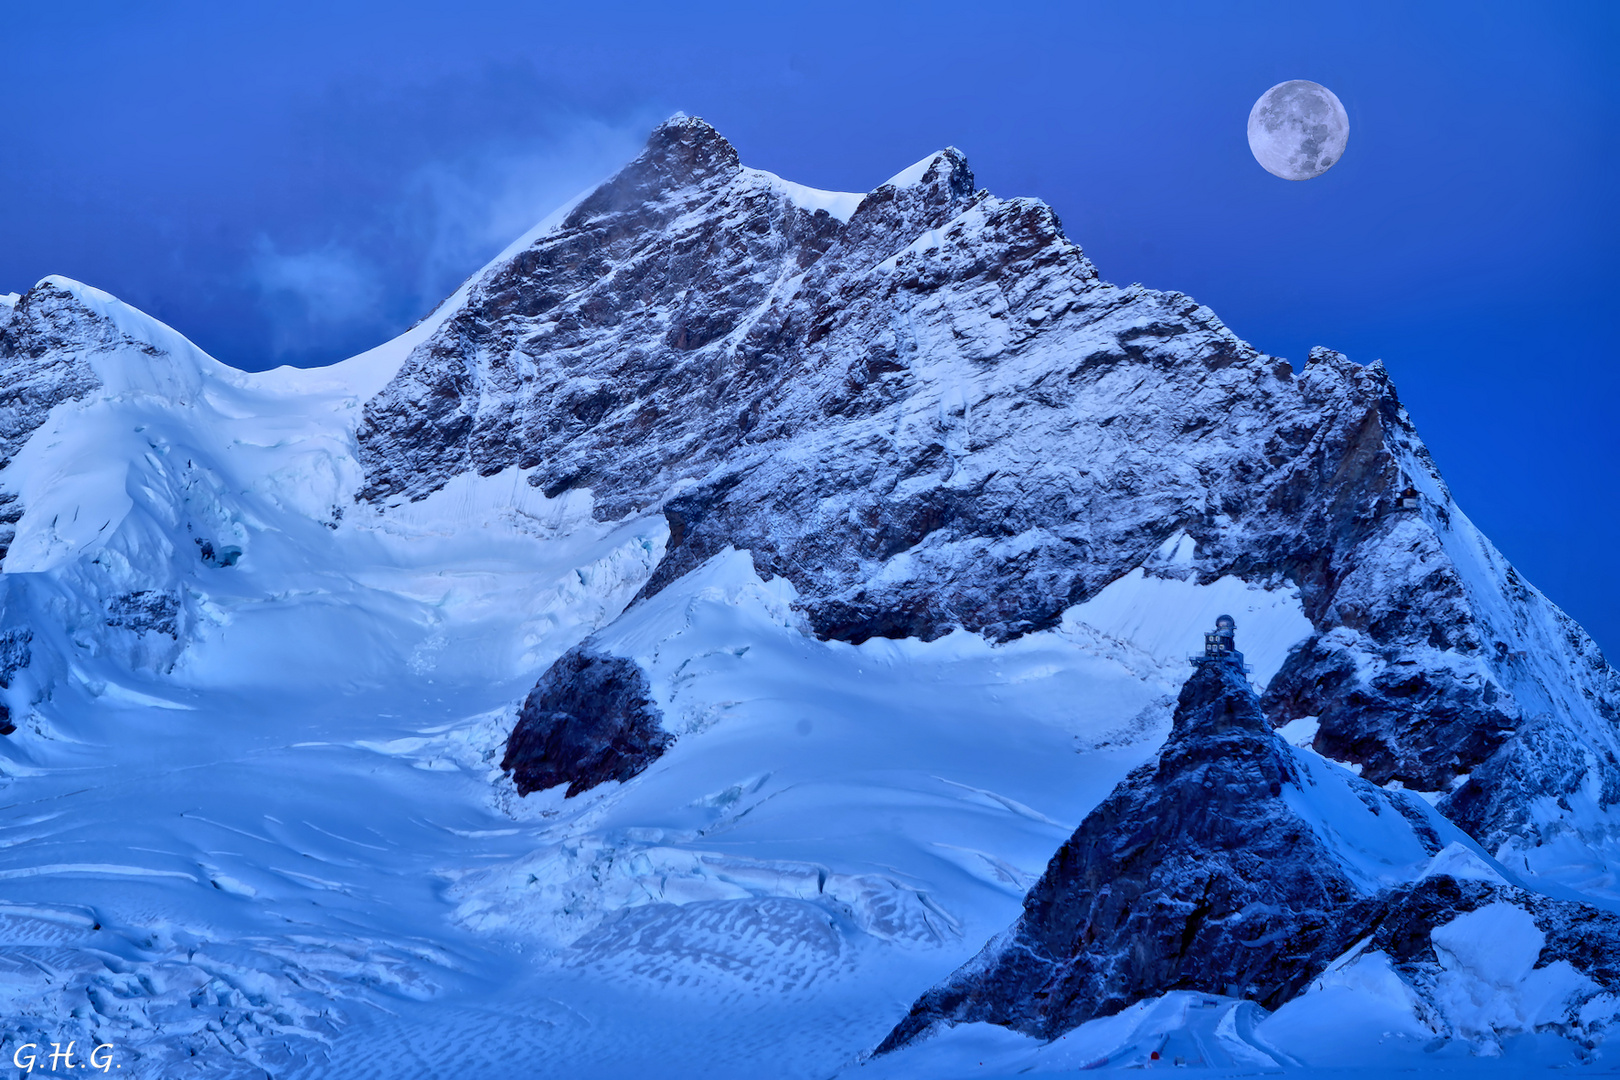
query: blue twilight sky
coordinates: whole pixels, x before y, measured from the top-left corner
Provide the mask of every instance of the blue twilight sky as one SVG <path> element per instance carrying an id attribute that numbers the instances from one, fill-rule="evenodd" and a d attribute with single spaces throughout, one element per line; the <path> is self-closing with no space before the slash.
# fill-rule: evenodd
<path id="1" fill-rule="evenodd" d="M 817 187 L 863 191 L 944 144 L 965 150 L 983 187 L 1047 200 L 1108 279 L 1189 292 L 1259 348 L 1301 363 L 1310 345 L 1330 344 L 1364 363 L 1382 356 L 1463 507 L 1532 580 L 1620 654 L 1620 425 L 1616 425 L 1620 122 L 1620 5 L 1609 3 L 813 3 L 412 3 L 90 3 L 6 5 L 0 26 L 0 293 L 60 272 L 106 289 L 175 326 L 219 358 L 245 368 L 335 361 L 399 332 L 546 211 L 633 155 L 653 123 L 677 109 L 707 118 L 734 142 L 747 163 Z M 1298 185 L 1270 177 L 1250 158 L 1243 131 L 1249 107 L 1268 86 L 1293 77 L 1323 82 L 1345 102 L 1352 128 L 1346 157 L 1324 177 Z"/>

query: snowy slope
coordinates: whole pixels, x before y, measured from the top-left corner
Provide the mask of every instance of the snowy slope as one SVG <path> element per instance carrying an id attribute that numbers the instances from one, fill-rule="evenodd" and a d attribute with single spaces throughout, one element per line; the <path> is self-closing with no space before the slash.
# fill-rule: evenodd
<path id="1" fill-rule="evenodd" d="M 485 742 L 535 669 L 623 608 L 662 553 L 662 520 L 605 527 L 592 522 L 584 492 L 547 500 L 515 475 L 463 479 L 394 514 L 355 509 L 354 423 L 360 400 L 376 384 L 366 359 L 319 372 L 246 375 L 213 362 L 167 329 L 90 289 L 58 280 L 50 288 L 83 299 L 82 322 L 114 324 L 122 346 L 90 355 L 97 389 L 53 408 L 3 476 L 26 507 L 2 578 L 5 624 L 29 661 L 5 680 L 19 731 L 5 743 L 6 1016 L 38 1036 L 94 1037 L 123 1046 L 154 1075 L 171 1075 L 181 1059 L 217 1073 L 226 1061 L 293 1062 L 321 1054 L 346 999 L 431 993 L 434 984 L 487 966 L 484 951 L 435 937 L 449 910 L 434 888 L 436 870 L 465 858 L 463 831 L 513 856 L 510 823 L 490 805 Z M 202 559 L 202 544 L 242 550 L 234 566 Z"/>
<path id="2" fill-rule="evenodd" d="M 0 742 L 0 1052 L 26 1041 L 110 1041 L 132 1075 L 412 1076 L 458 1069 L 491 1076 L 829 1076 L 844 1068 L 952 1075 L 990 1046 L 1008 1066 L 1072 1067 L 1169 1038 L 1222 1047 L 1233 1068 L 1268 1061 L 1332 1064 L 1306 1051 L 1334 1009 L 1372 1018 L 1349 1042 L 1374 1058 L 1380 1022 L 1426 1046 L 1437 1030 L 1370 957 L 1350 958 L 1269 1019 L 1251 1004 L 1160 995 L 1083 1028 L 1087 1060 L 966 1024 L 897 1057 L 861 1064 L 916 999 L 1009 927 L 1056 849 L 1165 738 L 1191 653 L 1217 613 L 1233 614 L 1269 716 L 1297 741 L 1300 769 L 1414 788 L 1485 846 L 1446 857 L 1557 894 L 1613 894 L 1614 676 L 1579 629 L 1517 577 L 1451 502 L 1383 375 L 1323 351 L 1299 372 L 1254 352 L 1186 297 L 1105 284 L 1041 204 L 978 193 L 955 150 L 931 156 L 867 195 L 817 192 L 751 169 L 701 121 L 673 120 L 620 176 L 558 210 L 401 338 L 329 369 L 242 374 L 103 292 L 56 277 L 0 308 L 1 700 L 17 730 Z M 526 695 L 557 658 L 580 644 L 636 665 L 672 744 L 629 782 L 519 796 L 498 766 Z M 1469 940 L 1533 932 L 1506 916 L 1452 943 L 1457 1001 L 1482 977 L 1532 993 L 1544 967 L 1489 969 Z M 1446 1028 L 1460 1047 L 1505 1046 L 1538 1022 L 1534 1001 Z M 1390 512 L 1395 480 L 1424 491 L 1420 514 Z M 1373 831 L 1366 860 L 1400 844 Z M 1578 1055 L 1563 1042 L 1525 1061 Z M 1470 743 L 1484 716 L 1502 733 Z"/>

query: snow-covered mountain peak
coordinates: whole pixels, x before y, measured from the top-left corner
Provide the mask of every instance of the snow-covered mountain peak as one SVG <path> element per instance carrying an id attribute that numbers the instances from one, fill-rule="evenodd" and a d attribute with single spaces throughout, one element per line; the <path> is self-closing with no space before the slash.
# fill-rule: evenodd
<path id="1" fill-rule="evenodd" d="M 928 185 L 946 184 L 957 194 L 965 194 L 973 190 L 973 176 L 968 167 L 965 155 L 955 147 L 948 147 L 925 157 L 888 179 L 881 187 L 907 188 Z"/>
<path id="2" fill-rule="evenodd" d="M 1524 594 L 1539 613 L 1506 628 L 1483 592 L 1502 589 L 1499 556 L 1477 542 L 1430 461 L 1381 363 L 1362 367 L 1331 349 L 1315 349 L 1298 372 L 1237 339 L 1210 310 L 1179 294 L 1107 284 L 1042 203 L 978 191 L 959 152 L 941 151 L 865 196 L 846 220 L 797 205 L 702 121 L 684 117 L 658 128 L 644 153 L 507 265 L 493 269 L 366 407 L 358 438 L 365 501 L 421 497 L 458 473 L 520 467 L 547 495 L 586 488 L 605 520 L 659 511 L 669 523 L 669 546 L 643 595 L 665 588 L 725 549 L 747 550 L 763 577 L 787 576 L 816 634 L 858 642 L 873 635 L 935 637 L 957 626 L 1002 640 L 1045 627 L 1182 536 L 1190 556 L 1174 573 L 1296 584 L 1318 637 L 1285 665 L 1265 699 L 1275 722 L 1319 716 L 1318 747 L 1440 799 L 1501 748 L 1524 717 L 1514 695 L 1548 701 L 1509 660 L 1531 634 L 1587 687 L 1568 699 L 1582 729 L 1603 732 L 1616 679 L 1587 638 L 1532 629 L 1568 621 L 1536 594 Z M 1472 702 L 1466 709 L 1426 708 L 1397 723 L 1413 662 L 1435 697 Z M 1340 709 L 1340 696 L 1377 704 L 1378 734 L 1365 730 L 1366 705 Z M 1569 797 L 1583 789 L 1582 769 L 1566 762 Z M 1422 494 L 1410 509 L 1397 498 L 1410 485 Z"/>
<path id="3" fill-rule="evenodd" d="M 213 359 L 173 328 L 101 290 L 66 277 L 55 275 L 44 278 L 15 305 L 16 318 L 37 320 L 42 331 L 55 335 L 44 340 L 49 348 L 84 346 L 84 356 L 111 392 L 157 391 L 177 377 L 197 386 L 203 370 L 211 377 L 229 379 L 239 373 Z"/>
<path id="4" fill-rule="evenodd" d="M 712 180 L 728 180 L 741 170 L 740 158 L 732 144 L 712 126 L 700 118 L 680 114 L 670 118 L 651 131 L 645 149 L 601 189 L 607 197 L 597 206 L 627 205 L 621 201 L 636 192 L 654 192 L 679 188 Z"/>
<path id="5" fill-rule="evenodd" d="M 645 1053 L 663 1075 L 706 1072 L 712 1053 L 668 1069 L 669 1033 L 690 1021 L 725 1039 L 726 1009 L 662 1012 L 677 985 L 774 1016 L 749 1045 L 793 1042 L 805 1075 L 827 1076 L 878 1044 L 912 1001 L 1005 929 L 1056 847 L 1115 793 L 1165 825 L 1163 861 L 1242 884 L 1244 865 L 1180 830 L 1226 781 L 1245 790 L 1244 822 L 1306 830 L 1314 913 L 1400 888 L 1384 962 L 1220 929 L 1243 970 L 1217 993 L 1267 984 L 1272 1005 L 1314 979 L 1404 985 L 1434 931 L 1445 979 L 1469 979 L 1472 933 L 1433 925 L 1440 912 L 1565 954 L 1572 935 L 1611 928 L 1506 889 L 1619 896 L 1620 681 L 1584 633 L 1514 572 L 1453 503 L 1383 367 L 1317 348 L 1300 368 L 1256 351 L 1188 296 L 1106 282 L 1041 201 L 980 191 L 958 151 L 935 153 L 867 194 L 819 192 L 747 166 L 713 127 L 684 115 L 661 125 L 632 163 L 540 222 L 406 334 L 331 368 L 243 374 L 216 364 L 175 332 L 90 288 L 51 278 L 0 311 L 0 726 L 0 768 L 22 804 L 69 808 L 0 850 L 0 876 L 49 923 L 93 880 L 99 922 L 126 936 L 131 976 L 110 982 L 93 937 L 71 938 L 86 962 L 49 986 L 135 1003 L 86 1021 L 180 1059 L 226 1046 L 151 1036 L 172 1018 L 292 1057 L 401 1044 L 395 1016 L 420 994 L 454 1042 L 486 1021 L 436 1006 L 469 990 L 468 965 L 517 973 L 498 1015 L 571 987 L 571 1012 L 522 1014 L 557 1037 L 556 1061 L 600 1064 L 603 1040 Z M 1251 665 L 1172 715 L 1198 636 L 1218 613 L 1235 614 Z M 935 1017 L 1000 1016 L 1048 1033 L 1081 1016 L 1009 1000 Z M 250 941 L 216 986 L 175 942 L 235 939 Z M 1175 806 L 1130 770 L 1209 751 L 1176 775 Z M 1197 716 L 1242 713 L 1232 755 L 1197 734 Z M 1213 952 L 1203 965 L 1150 964 L 1132 992 L 1162 994 L 1165 972 L 1221 973 Z M 1092 903 L 1059 874 L 1042 895 L 1070 912 Z M 1546 1014 L 1587 1040 L 1601 1030 L 1549 998 Z M 1584 1002 L 1588 976 L 1557 970 L 1556 989 Z M 375 986 L 401 987 L 386 1009 L 368 1013 Z M 1413 1026 L 1427 1023 L 1420 995 L 1398 1005 Z M 237 1009 L 228 979 L 256 988 Z"/>

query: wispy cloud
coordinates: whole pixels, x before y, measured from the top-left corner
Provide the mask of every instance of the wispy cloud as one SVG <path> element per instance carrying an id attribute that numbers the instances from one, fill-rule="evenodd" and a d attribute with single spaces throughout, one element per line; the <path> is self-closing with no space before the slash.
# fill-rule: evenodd
<path id="1" fill-rule="evenodd" d="M 540 145 L 491 145 L 455 159 L 429 162 L 408 177 L 399 209 L 404 233 L 415 237 L 421 254 L 418 301 L 431 306 L 472 270 L 483 264 L 567 200 L 607 177 L 637 153 L 651 124 L 629 127 L 581 119 Z"/>
<path id="2" fill-rule="evenodd" d="M 260 236 L 251 254 L 247 273 L 261 313 L 270 327 L 269 347 L 278 359 L 305 363 L 313 356 L 332 357 L 333 348 L 358 351 L 407 326 L 555 208 L 612 173 L 636 154 L 657 117 L 650 113 L 612 122 L 559 109 L 533 121 L 535 130 L 519 135 L 503 131 L 460 141 L 401 169 L 397 180 L 373 182 L 374 198 L 366 204 L 335 207 L 314 221 L 301 222 L 297 240 Z M 364 155 L 379 165 L 388 157 L 374 152 Z"/>
<path id="3" fill-rule="evenodd" d="M 260 236 L 252 262 L 251 275 L 266 311 L 272 315 L 278 341 L 272 343 L 279 353 L 301 345 L 309 333 L 324 333 L 385 322 L 384 303 L 385 286 L 378 268 L 352 250 L 332 244 L 316 249 L 290 253 L 279 251 L 270 239 Z"/>

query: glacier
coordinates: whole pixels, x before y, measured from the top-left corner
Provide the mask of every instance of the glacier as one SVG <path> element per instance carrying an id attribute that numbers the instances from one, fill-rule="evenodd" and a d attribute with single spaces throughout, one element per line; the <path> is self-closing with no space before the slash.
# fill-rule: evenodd
<path id="1" fill-rule="evenodd" d="M 1451 499 L 1383 371 L 1319 349 L 1300 370 L 1253 350 L 1187 297 L 1104 282 L 1044 205 L 979 192 L 958 152 L 933 154 L 867 194 L 817 192 L 743 165 L 708 124 L 677 116 L 621 174 L 557 210 L 400 338 L 331 368 L 241 373 L 102 291 L 56 276 L 0 304 L 0 694 L 10 732 L 0 742 L 0 1056 L 27 1044 L 110 1045 L 127 1076 L 403 1077 L 455 1070 L 486 1076 L 986 1076 L 1184 1063 L 1226 1074 L 1439 1069 L 1487 1075 L 1552 1064 L 1601 1069 L 1617 1000 L 1598 960 L 1554 957 L 1550 904 L 1583 906 L 1602 927 L 1618 904 L 1616 676 L 1584 633 L 1512 570 Z M 1235 615 L 1275 752 L 1305 779 L 1297 803 L 1356 887 L 1414 887 L 1440 878 L 1489 901 L 1421 925 L 1427 968 L 1359 942 L 1269 1007 L 1226 985 L 1147 992 L 1117 1011 L 1041 1037 L 973 1019 L 873 1057 L 913 1004 L 1008 934 L 1064 841 L 1166 747 L 1198 637 L 1221 612 Z M 521 794 L 500 765 L 526 700 L 557 661 L 580 647 L 634 666 L 669 744 L 628 779 Z M 1419 513 L 1392 507 L 1402 482 L 1422 493 Z"/>

